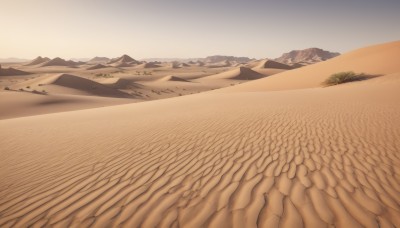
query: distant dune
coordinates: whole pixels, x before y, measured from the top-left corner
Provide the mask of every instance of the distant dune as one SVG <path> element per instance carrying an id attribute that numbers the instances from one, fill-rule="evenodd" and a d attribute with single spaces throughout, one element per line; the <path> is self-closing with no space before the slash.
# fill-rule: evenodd
<path id="1" fill-rule="evenodd" d="M 113 59 L 108 62 L 108 64 L 112 64 L 121 65 L 122 63 L 131 64 L 139 64 L 140 62 L 127 55 L 122 55 L 121 57 Z"/>
<path id="2" fill-rule="evenodd" d="M 71 60 L 67 61 L 61 58 L 57 57 L 55 58 L 43 63 L 41 66 L 45 67 L 46 66 L 62 66 L 73 67 L 79 65 L 79 63 Z"/>
<path id="3" fill-rule="evenodd" d="M 87 68 L 87 70 L 93 70 L 100 69 L 108 67 L 102 64 L 97 64 L 93 66 Z"/>
<path id="4" fill-rule="evenodd" d="M 201 60 L 207 63 L 214 63 L 226 61 L 238 62 L 242 63 L 246 63 L 253 60 L 247 57 L 240 57 L 230 56 L 216 55 L 214 56 L 209 56 Z"/>
<path id="5" fill-rule="evenodd" d="M 29 87 L 30 89 L 45 90 L 53 94 L 59 94 L 82 95 L 92 95 L 108 97 L 112 97 L 127 98 L 131 96 L 116 89 L 108 87 L 100 83 L 84 78 L 68 74 L 57 74 L 55 75 L 47 75 L 36 78 L 14 85 L 13 88 L 17 89 L 21 88 L 25 88 Z"/>
<path id="6" fill-rule="evenodd" d="M 254 68 L 263 69 L 269 68 L 276 69 L 281 69 L 288 70 L 292 69 L 292 67 L 288 65 L 277 62 L 272 60 L 267 59 L 259 62 L 259 64 Z"/>
<path id="7" fill-rule="evenodd" d="M 23 75 L 27 75 L 31 74 L 31 73 L 20 70 L 15 69 L 10 67 L 8 68 L 2 68 L 1 64 L 0 67 L 0 76 L 14 76 Z"/>
<path id="8" fill-rule="evenodd" d="M 51 60 L 50 58 L 38 56 L 38 57 L 34 59 L 25 65 L 28 66 L 29 66 L 41 64 L 47 62 Z"/>
<path id="9" fill-rule="evenodd" d="M 241 80 L 253 80 L 262 78 L 264 75 L 245 67 L 239 67 L 239 68 L 231 70 L 226 72 L 222 72 L 222 73 L 202 78 L 204 79 L 222 79 Z"/>
<path id="10" fill-rule="evenodd" d="M 158 80 L 159 81 L 172 81 L 187 82 L 191 82 L 187 80 L 182 78 L 170 75 L 169 75 L 167 76 L 166 76 Z"/>
<path id="11" fill-rule="evenodd" d="M 190 67 L 190 65 L 186 63 L 181 63 L 180 62 L 179 67 Z"/>
<path id="12" fill-rule="evenodd" d="M 202 61 L 198 61 L 197 60 L 196 65 L 201 67 L 205 65 L 206 64 Z"/>
<path id="13" fill-rule="evenodd" d="M 113 64 L 113 66 L 118 67 L 131 67 L 136 66 L 134 64 L 126 62 L 117 62 Z"/>
<path id="14" fill-rule="evenodd" d="M 131 88 L 138 89 L 142 89 L 146 87 L 144 85 L 138 84 L 131 80 L 127 79 L 114 77 L 115 78 L 108 78 L 101 81 L 100 82 L 100 83 L 108 86 L 109 87 L 117 89 L 133 89 Z"/>
<path id="15" fill-rule="evenodd" d="M 147 63 L 143 63 L 136 66 L 134 67 L 137 68 L 143 69 L 152 68 L 158 68 L 162 66 L 155 62 L 149 62 Z"/>

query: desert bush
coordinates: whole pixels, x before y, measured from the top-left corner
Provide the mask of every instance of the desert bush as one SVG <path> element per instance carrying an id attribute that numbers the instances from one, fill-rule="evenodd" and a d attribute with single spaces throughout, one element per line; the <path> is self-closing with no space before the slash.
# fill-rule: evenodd
<path id="1" fill-rule="evenodd" d="M 363 79 L 365 78 L 364 74 L 357 74 L 351 71 L 347 71 L 349 72 L 341 72 L 333 74 L 327 79 L 323 82 L 324 85 L 329 86 L 336 85 L 349 82 L 362 80 Z"/>
<path id="2" fill-rule="evenodd" d="M 10 90 L 10 88 L 9 87 L 5 87 L 4 90 Z"/>

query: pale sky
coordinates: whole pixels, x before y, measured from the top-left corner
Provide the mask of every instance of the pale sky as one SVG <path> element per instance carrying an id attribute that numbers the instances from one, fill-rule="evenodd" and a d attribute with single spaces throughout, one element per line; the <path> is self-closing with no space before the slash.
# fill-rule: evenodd
<path id="1" fill-rule="evenodd" d="M 256 58 L 277 57 L 290 50 L 317 47 L 332 51 L 344 52 L 365 46 L 389 41 L 400 40 L 400 0 L 219 0 L 141 0 L 7 0 L 0 0 L 0 58 L 15 57 L 30 59 L 40 55 L 49 57 L 78 58 L 100 56 L 114 57 L 126 54 L 138 59 L 157 57 L 163 58 L 172 57 L 180 58 L 201 57 L 218 54 L 225 55 L 244 56 Z"/>

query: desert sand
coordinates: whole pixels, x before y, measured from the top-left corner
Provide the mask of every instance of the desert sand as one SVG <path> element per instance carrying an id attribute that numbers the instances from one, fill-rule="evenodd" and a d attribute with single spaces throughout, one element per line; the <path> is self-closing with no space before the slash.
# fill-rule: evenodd
<path id="1" fill-rule="evenodd" d="M 69 74 L 124 91 L 123 87 L 134 86 L 137 91 L 160 90 L 178 87 L 202 93 L 177 95 L 181 90 L 172 92 L 176 97 L 160 99 L 155 95 L 147 101 L 106 107 L 12 118 L 8 116 L 0 121 L 0 227 L 46 227 L 249 227 L 400 227 L 400 64 L 400 41 L 360 49 L 320 63 L 271 75 L 259 73 L 256 68 L 231 68 L 223 69 L 194 66 L 188 71 L 170 69 L 167 65 L 160 67 L 162 74 L 152 71 L 152 75 L 133 75 L 129 72 L 120 72 L 113 78 L 98 78 L 75 69 Z M 350 69 L 373 76 L 365 80 L 327 87 L 320 85 L 330 74 Z M 27 92 L 4 91 L 8 95 L 40 96 Z M 98 98 L 89 94 L 74 94 L 70 91 L 62 96 Z M 60 85 L 52 74 L 50 86 Z M 100 97 L 104 99 L 131 100 L 127 98 Z M 61 96 L 56 90 L 48 96 Z M 254 81 L 246 80 L 250 75 Z"/>

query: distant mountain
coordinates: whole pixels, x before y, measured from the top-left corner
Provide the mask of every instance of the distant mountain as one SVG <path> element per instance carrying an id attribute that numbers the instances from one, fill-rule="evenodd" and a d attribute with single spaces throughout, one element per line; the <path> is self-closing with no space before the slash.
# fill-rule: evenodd
<path id="1" fill-rule="evenodd" d="M 247 57 L 224 56 L 222 55 L 215 55 L 213 56 L 209 56 L 205 58 L 149 58 L 141 59 L 142 61 L 146 61 L 151 62 L 149 61 L 169 62 L 176 62 L 194 64 L 200 61 L 204 63 L 209 63 L 209 64 L 222 62 L 226 61 L 240 63 L 246 63 L 255 59 L 251 59 Z"/>
<path id="2" fill-rule="evenodd" d="M 232 62 L 245 63 L 250 62 L 248 61 L 254 60 L 247 57 L 241 57 L 229 56 L 215 55 L 213 56 L 209 56 L 201 60 L 207 63 L 214 63 L 226 61 Z"/>
<path id="3" fill-rule="evenodd" d="M 106 63 L 110 61 L 110 59 L 106 57 L 97 57 L 97 56 L 93 58 L 88 61 L 90 63 Z"/>
<path id="4" fill-rule="evenodd" d="M 318 48 L 307 48 L 309 49 L 299 50 L 294 50 L 288 53 L 284 53 L 281 57 L 274 59 L 276 61 L 287 64 L 294 64 L 298 63 L 303 64 L 309 64 L 324 61 L 337 56 L 341 53 L 331 52 Z"/>

